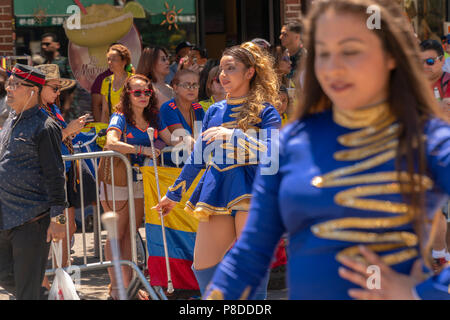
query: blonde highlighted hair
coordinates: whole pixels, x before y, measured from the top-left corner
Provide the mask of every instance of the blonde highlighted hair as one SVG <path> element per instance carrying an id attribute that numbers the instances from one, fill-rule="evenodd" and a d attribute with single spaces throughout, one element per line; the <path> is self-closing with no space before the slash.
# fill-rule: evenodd
<path id="1" fill-rule="evenodd" d="M 265 107 L 262 103 L 269 103 L 274 106 L 278 106 L 280 102 L 278 93 L 279 87 L 279 82 L 273 66 L 274 64 L 273 58 L 266 52 L 262 50 L 259 46 L 251 42 L 247 42 L 240 45 L 229 48 L 224 51 L 223 56 L 230 56 L 244 64 L 247 69 L 254 67 L 255 73 L 250 82 L 250 89 L 247 101 L 237 117 L 236 121 L 239 128 L 246 131 L 250 126 L 255 125 L 261 121 L 259 116 L 261 112 Z"/>

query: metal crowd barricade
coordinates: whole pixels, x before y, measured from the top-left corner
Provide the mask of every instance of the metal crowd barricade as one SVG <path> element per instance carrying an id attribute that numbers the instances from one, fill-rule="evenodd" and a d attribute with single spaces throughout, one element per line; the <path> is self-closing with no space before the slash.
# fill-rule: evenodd
<path id="1" fill-rule="evenodd" d="M 132 166 L 126 156 L 118 152 L 112 151 L 100 151 L 98 152 L 92 152 L 63 156 L 63 162 L 79 160 L 93 159 L 94 166 L 97 200 L 95 213 L 97 216 L 97 228 L 94 229 L 94 238 L 97 239 L 99 246 L 99 262 L 91 263 L 87 264 L 87 250 L 86 241 L 85 218 L 83 179 L 83 175 L 79 174 L 80 186 L 80 199 L 82 227 L 83 251 L 83 264 L 74 266 L 70 263 L 70 247 L 71 239 L 69 239 L 69 223 L 66 224 L 67 242 L 67 247 L 69 266 L 64 269 L 70 274 L 71 270 L 79 272 L 105 269 L 113 266 L 112 261 L 104 261 L 101 243 L 101 229 L 100 208 L 99 189 L 98 170 L 97 159 L 105 157 L 109 157 L 111 162 L 111 173 L 113 184 L 114 178 L 113 157 L 119 157 L 126 165 L 128 188 L 129 204 L 129 218 L 131 245 L 132 261 L 126 260 L 119 260 L 120 265 L 126 265 L 130 267 L 134 270 L 134 278 L 132 282 L 140 281 L 149 294 L 151 299 L 156 300 L 168 300 L 161 287 L 152 288 L 137 264 L 136 232 L 135 209 L 133 186 Z M 53 268 L 45 271 L 47 276 L 55 275 L 56 269 L 53 265 Z M 114 184 L 112 185 L 112 191 L 113 211 L 115 211 L 115 203 Z M 77 161 L 78 169 L 81 174 L 82 171 L 82 161 Z M 68 209 L 65 210 L 66 220 L 68 222 Z M 66 200 L 67 198 L 67 189 L 66 191 Z"/>

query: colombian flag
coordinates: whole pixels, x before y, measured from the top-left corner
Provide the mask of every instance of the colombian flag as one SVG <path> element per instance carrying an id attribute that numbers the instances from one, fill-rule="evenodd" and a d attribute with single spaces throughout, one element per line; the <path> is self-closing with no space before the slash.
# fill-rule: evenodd
<path id="1" fill-rule="evenodd" d="M 203 174 L 204 170 L 202 170 L 193 183 L 192 187 L 184 194 L 182 200 L 176 205 L 171 213 L 164 217 L 164 222 L 168 251 L 170 268 L 174 289 L 199 290 L 196 279 L 191 269 L 196 233 L 198 225 L 198 220 L 187 214 L 184 210 L 185 202 L 188 200 Z M 150 285 L 157 286 L 167 287 L 167 276 L 161 225 L 158 213 L 150 208 L 157 204 L 157 189 L 155 176 L 153 167 L 141 167 L 143 178 L 145 205 L 145 219 L 147 246 L 149 254 L 148 263 L 148 269 L 150 277 Z M 160 187 L 161 197 L 165 195 L 169 186 L 173 184 L 181 172 L 181 168 L 163 167 L 158 167 L 158 174 Z"/>

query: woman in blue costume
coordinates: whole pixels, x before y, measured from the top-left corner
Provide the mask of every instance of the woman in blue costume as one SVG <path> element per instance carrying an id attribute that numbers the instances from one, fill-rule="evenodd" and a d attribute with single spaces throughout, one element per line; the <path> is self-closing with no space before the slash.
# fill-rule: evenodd
<path id="1" fill-rule="evenodd" d="M 279 169 L 276 175 L 257 175 L 253 188 L 253 195 L 247 223 L 240 238 L 218 267 L 204 297 L 208 299 L 227 299 L 252 298 L 265 272 L 277 243 L 284 232 L 288 232 L 288 283 L 290 299 L 449 299 L 450 268 L 446 268 L 438 275 L 424 280 L 423 273 L 419 276 L 421 255 L 424 261 L 429 261 L 429 253 L 424 244 L 428 237 L 423 234 L 427 220 L 440 208 L 450 192 L 450 126 L 443 118 L 423 75 L 416 41 L 400 8 L 392 0 L 335 0 L 315 2 L 309 13 L 306 36 L 307 49 L 305 86 L 301 101 L 293 117 L 294 121 L 281 131 Z M 372 5 L 377 5 L 380 26 L 371 31 L 367 26 L 374 21 L 366 11 Z"/>
<path id="2" fill-rule="evenodd" d="M 246 221 L 251 194 L 251 188 L 257 169 L 257 163 L 270 157 L 270 144 L 272 131 L 278 132 L 281 125 L 280 116 L 274 107 L 278 102 L 278 85 L 276 75 L 272 67 L 272 62 L 266 53 L 252 43 L 245 43 L 225 50 L 220 62 L 220 81 L 227 94 L 228 99 L 214 104 L 208 109 L 203 122 L 202 137 L 196 141 L 193 152 L 184 167 L 179 177 L 156 208 L 167 215 L 184 194 L 205 164 L 207 169 L 186 205 L 185 210 L 199 219 L 199 223 L 195 242 L 193 270 L 202 293 L 212 276 L 217 265 L 239 236 Z M 265 299 L 268 275 L 267 268 L 257 298 Z"/>

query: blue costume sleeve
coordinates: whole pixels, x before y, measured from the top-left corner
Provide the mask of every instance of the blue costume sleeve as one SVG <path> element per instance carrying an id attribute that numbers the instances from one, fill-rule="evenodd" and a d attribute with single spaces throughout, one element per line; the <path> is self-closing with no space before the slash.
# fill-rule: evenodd
<path id="1" fill-rule="evenodd" d="M 427 164 L 432 176 L 433 180 L 445 193 L 450 194 L 450 125 L 438 119 L 433 119 L 427 124 L 425 132 L 427 137 Z M 417 295 L 422 299 L 445 299 L 450 300 L 450 265 L 443 269 L 440 274 L 430 278 L 416 286 Z"/>
<path id="2" fill-rule="evenodd" d="M 261 280 L 268 270 L 275 249 L 285 229 L 279 210 L 278 193 L 282 176 L 279 171 L 274 175 L 263 175 L 259 169 L 253 186 L 252 199 L 248 219 L 240 237 L 235 245 L 220 264 L 214 276 L 205 293 L 204 298 L 209 299 L 243 299 L 252 298 Z M 279 161 L 280 166 L 283 161 L 283 150 L 280 148 L 280 158 L 273 161 Z M 283 145 L 281 137 L 280 141 L 276 140 L 271 142 L 279 147 Z"/>
<path id="3" fill-rule="evenodd" d="M 432 178 L 435 183 L 448 194 L 450 194 L 450 125 L 439 119 L 433 119 L 427 124 L 426 131 L 427 140 L 426 144 L 427 152 L 427 165 L 432 175 Z"/>
<path id="4" fill-rule="evenodd" d="M 415 289 L 418 297 L 425 300 L 450 300 L 450 265 L 445 268 L 439 274 L 430 278 L 416 286 Z"/>
<path id="5" fill-rule="evenodd" d="M 184 193 L 188 190 L 200 171 L 204 168 L 206 162 L 205 161 L 203 155 L 203 150 L 205 150 L 206 142 L 202 140 L 202 137 L 199 137 L 196 141 L 194 145 L 194 149 L 185 164 L 179 176 L 173 185 L 167 190 L 166 196 L 171 200 L 179 202 L 181 199 Z M 206 131 L 208 128 L 208 112 L 203 121 L 202 132 Z"/>

